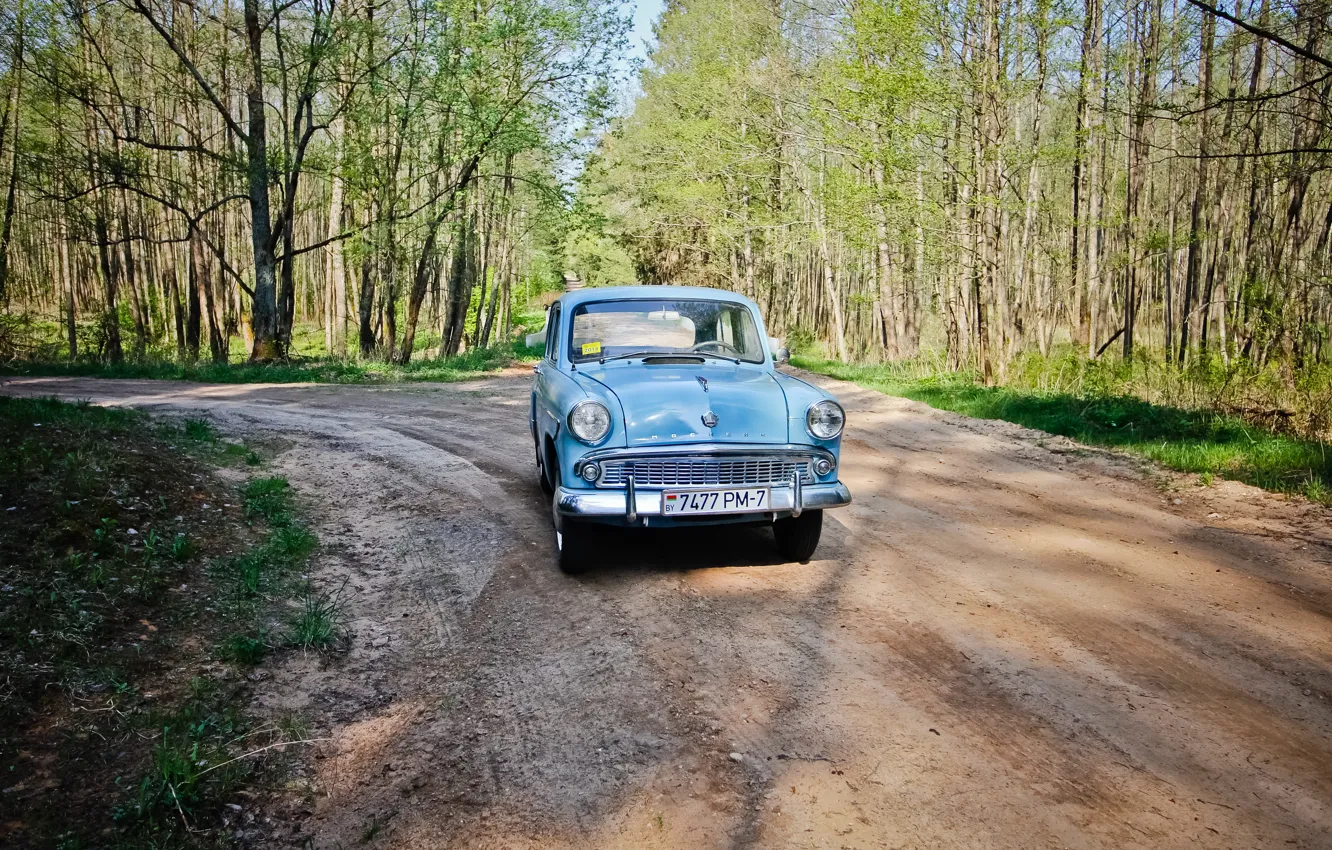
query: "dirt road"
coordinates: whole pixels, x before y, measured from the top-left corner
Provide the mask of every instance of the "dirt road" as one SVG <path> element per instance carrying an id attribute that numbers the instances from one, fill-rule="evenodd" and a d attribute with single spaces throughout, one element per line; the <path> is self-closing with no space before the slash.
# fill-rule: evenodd
<path id="1" fill-rule="evenodd" d="M 11 379 L 2 390 L 210 414 L 225 431 L 271 442 L 280 452 L 274 465 L 303 493 L 325 545 L 317 575 L 327 587 L 348 578 L 347 606 L 355 647 L 334 660 L 292 655 L 255 687 L 257 702 L 275 711 L 299 711 L 328 742 L 310 760 L 310 798 L 294 793 L 253 824 L 248 839 L 261 846 L 566 848 L 1332 848 L 1332 541 L 1327 512 L 1229 483 L 1205 489 L 1002 423 L 976 422 L 829 381 L 849 410 L 842 469 L 856 504 L 828 517 L 818 559 L 805 566 L 777 563 L 766 531 L 625 532 L 605 539 L 603 568 L 576 580 L 556 570 L 546 503 L 535 483 L 526 420 L 528 378 L 514 374 L 468 384 L 406 387 L 222 386 L 72 379 Z"/>

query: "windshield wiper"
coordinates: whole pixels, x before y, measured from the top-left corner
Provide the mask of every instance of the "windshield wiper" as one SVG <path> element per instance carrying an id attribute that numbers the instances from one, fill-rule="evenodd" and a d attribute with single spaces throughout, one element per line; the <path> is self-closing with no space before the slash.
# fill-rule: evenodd
<path id="1" fill-rule="evenodd" d="M 705 358 L 712 357 L 737 364 L 737 365 L 743 362 L 741 359 L 716 353 L 706 352 L 690 352 L 689 356 L 695 356 Z"/>
<path id="2" fill-rule="evenodd" d="M 643 351 L 632 352 L 623 354 L 600 358 L 599 363 L 604 364 L 611 361 L 651 356 L 671 356 L 671 352 L 666 352 L 650 350 L 641 350 Z"/>

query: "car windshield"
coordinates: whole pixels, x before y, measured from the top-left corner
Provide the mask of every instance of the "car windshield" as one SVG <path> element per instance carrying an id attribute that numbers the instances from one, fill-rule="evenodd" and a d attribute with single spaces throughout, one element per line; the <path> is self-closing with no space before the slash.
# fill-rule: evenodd
<path id="1" fill-rule="evenodd" d="M 680 299 L 644 300 L 635 299 L 586 303 L 577 307 L 572 316 L 571 359 L 576 363 L 641 353 L 724 357 L 752 363 L 764 363 L 765 354 L 754 317 L 747 306 L 736 302 Z"/>

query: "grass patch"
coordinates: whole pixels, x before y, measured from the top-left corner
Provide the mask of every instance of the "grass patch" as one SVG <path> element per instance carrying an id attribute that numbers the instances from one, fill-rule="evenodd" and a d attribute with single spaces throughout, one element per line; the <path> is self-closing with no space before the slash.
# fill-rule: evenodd
<path id="1" fill-rule="evenodd" d="M 272 523 L 284 525 L 289 521 L 288 504 L 290 486 L 288 481 L 280 476 L 252 480 L 243 488 L 244 508 L 247 517 L 262 517 Z"/>
<path id="2" fill-rule="evenodd" d="M 272 639 L 267 623 L 287 610 L 286 598 L 301 598 L 306 582 L 290 579 L 315 548 L 315 536 L 294 517 L 291 490 L 284 479 L 260 478 L 238 494 L 209 473 L 212 466 L 248 456 L 246 446 L 226 442 L 206 420 L 159 425 L 140 412 L 53 401 L 0 397 L 0 846 L 127 847 L 177 848 L 225 844 L 233 794 L 282 762 L 280 752 L 263 748 L 290 740 L 281 725 L 255 723 L 242 709 L 246 698 L 240 686 L 214 677 L 181 678 L 178 671 L 216 665 L 208 655 L 245 668 L 260 662 L 287 638 Z M 238 563 L 236 586 L 221 580 L 215 565 Z M 239 544 L 242 556 L 227 555 Z"/>
<path id="3" fill-rule="evenodd" d="M 341 642 L 344 636 L 342 588 L 335 592 L 307 592 L 300 609 L 291 624 L 289 643 L 297 648 L 324 651 L 332 649 Z"/>
<path id="4" fill-rule="evenodd" d="M 266 630 L 261 628 L 254 632 L 233 634 L 226 639 L 221 646 L 220 654 L 224 659 L 240 664 L 250 666 L 260 663 L 271 648 Z"/>
<path id="5" fill-rule="evenodd" d="M 0 727 L 26 717 L 49 689 L 79 695 L 88 670 L 98 659 L 123 655 L 140 619 L 153 622 L 154 608 L 166 589 L 188 580 L 192 530 L 183 517 L 198 514 L 195 502 L 208 498 L 207 492 L 184 484 L 196 477 L 193 460 L 164 446 L 161 434 L 139 413 L 43 400 L 0 398 L 0 545 Z"/>
<path id="6" fill-rule="evenodd" d="M 307 559 L 317 544 L 316 536 L 307 528 L 293 519 L 290 502 L 292 489 L 284 477 L 268 477 L 251 480 L 242 490 L 244 515 L 251 520 L 262 519 L 270 528 L 264 540 L 229 562 L 230 571 L 234 574 L 237 590 L 242 597 L 254 597 L 265 591 L 276 591 L 293 570 Z"/>
<path id="7" fill-rule="evenodd" d="M 527 348 L 521 341 L 506 345 L 472 350 L 454 357 L 441 359 L 417 359 L 405 365 L 370 360 L 330 358 L 310 358 L 272 364 L 251 364 L 244 361 L 221 363 L 203 362 L 185 363 L 170 359 L 152 359 L 114 364 L 86 361 L 71 363 L 63 361 L 13 361 L 0 365 L 0 376 L 81 376 L 105 378 L 180 380 L 214 383 L 296 383 L 373 384 L 403 382 L 457 382 L 476 378 L 520 362 L 533 362 L 541 356 L 540 350 Z"/>
<path id="8" fill-rule="evenodd" d="M 1325 443 L 1276 434 L 1235 417 L 1200 409 L 1186 409 L 1149 402 L 1137 397 L 1008 387 L 982 387 L 965 374 L 918 375 L 896 364 L 854 365 L 804 356 L 793 358 L 794 365 L 889 394 L 921 401 L 933 407 L 979 418 L 1003 420 L 1093 445 L 1125 450 L 1179 471 L 1239 480 L 1277 492 L 1298 493 L 1327 504 L 1332 483 L 1332 454 Z"/>
<path id="9" fill-rule="evenodd" d="M 175 836 L 180 828 L 193 831 L 195 822 L 214 819 L 222 802 L 241 786 L 253 768 L 237 746 L 251 729 L 248 718 L 238 710 L 236 695 L 223 683 L 199 677 L 189 683 L 189 693 L 181 703 L 166 711 L 152 713 L 146 724 L 155 739 L 148 768 L 135 785 L 126 789 L 128 800 L 114 811 L 113 818 L 130 835 L 146 837 Z"/>

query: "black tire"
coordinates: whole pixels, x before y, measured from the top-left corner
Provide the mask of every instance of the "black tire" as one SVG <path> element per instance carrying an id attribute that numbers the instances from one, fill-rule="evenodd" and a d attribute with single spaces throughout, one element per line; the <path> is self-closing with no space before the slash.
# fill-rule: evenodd
<path id="1" fill-rule="evenodd" d="M 807 563 L 813 555 L 820 540 L 822 524 L 822 510 L 809 510 L 801 513 L 800 517 L 793 517 L 777 520 L 772 526 L 779 554 L 787 562 Z"/>
<path id="2" fill-rule="evenodd" d="M 561 570 L 566 574 L 573 575 L 584 572 L 590 564 L 592 547 L 590 540 L 594 532 L 593 528 L 588 524 L 566 518 L 559 513 L 557 497 L 552 496 L 551 507 L 558 561 Z M 554 466 L 553 473 L 555 484 L 551 492 L 558 486 L 559 476 L 558 466 Z"/>
<path id="3" fill-rule="evenodd" d="M 547 473 L 546 465 L 543 459 L 543 453 L 539 442 L 535 447 L 536 467 L 540 486 L 542 490 L 547 496 L 551 496 L 554 492 L 554 488 Z"/>
<path id="4" fill-rule="evenodd" d="M 590 539 L 594 533 L 593 527 L 587 524 L 563 519 L 557 542 L 560 569 L 566 574 L 573 575 L 584 573 L 591 565 L 592 549 Z"/>

